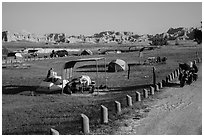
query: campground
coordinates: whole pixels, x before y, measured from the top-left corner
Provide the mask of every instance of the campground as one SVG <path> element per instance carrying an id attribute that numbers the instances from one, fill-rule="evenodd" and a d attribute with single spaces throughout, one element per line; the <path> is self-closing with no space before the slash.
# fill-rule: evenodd
<path id="1" fill-rule="evenodd" d="M 144 50 L 142 59 L 138 57 L 139 53 L 138 51 L 132 52 L 123 52 L 119 54 L 115 54 L 97 55 L 97 54 L 85 56 L 70 56 L 61 58 L 42 60 L 30 61 L 23 62 L 31 66 L 25 69 L 17 68 L 2 68 L 2 134 L 7 135 L 7 134 L 24 135 L 48 135 L 51 128 L 57 129 L 62 135 L 69 134 L 74 135 L 79 134 L 83 134 L 81 131 L 80 114 L 86 114 L 90 119 L 90 127 L 92 131 L 102 128 L 101 127 L 99 115 L 100 115 L 100 104 L 109 108 L 109 124 L 112 125 L 110 130 L 102 130 L 96 134 L 113 134 L 118 127 L 114 121 L 123 117 L 123 115 L 117 116 L 114 111 L 114 101 L 116 100 L 121 102 L 123 108 L 127 107 L 125 97 L 127 95 L 135 96 L 135 91 L 142 92 L 143 89 L 149 87 L 152 83 L 152 68 L 156 67 L 156 77 L 157 83 L 164 79 L 165 79 L 168 74 L 178 68 L 178 63 L 182 63 L 192 61 L 196 58 L 196 52 L 198 52 L 199 58 L 202 58 L 202 49 L 201 45 L 195 45 L 187 44 L 189 45 L 182 44 L 184 45 L 174 45 L 164 46 L 151 50 Z M 107 71 L 107 78 L 109 91 L 104 91 L 103 94 L 95 94 L 93 95 L 85 93 L 84 95 L 79 94 L 71 95 L 66 95 L 57 93 L 55 94 L 48 94 L 35 92 L 36 89 L 45 77 L 50 67 L 54 68 L 58 75 L 61 75 L 62 67 L 65 62 L 85 58 L 92 58 L 95 57 L 106 57 L 106 65 L 113 60 L 117 59 L 121 59 L 125 61 L 129 64 L 137 64 L 130 68 L 130 79 L 127 78 L 127 71 L 118 72 L 112 73 Z M 96 73 L 95 62 L 82 63 L 82 62 L 75 65 L 74 76 L 87 75 L 94 80 L 96 79 Z M 167 60 L 166 64 L 157 63 L 145 65 L 138 65 L 139 62 L 143 62 L 149 57 L 158 57 L 156 56 L 167 57 Z M 104 61 L 99 61 L 99 74 L 98 85 L 104 85 L 105 83 Z M 149 107 L 142 102 L 137 104 L 133 101 L 136 105 L 132 108 L 137 109 Z M 104 46 L 107 48 L 116 48 L 113 46 Z M 132 109 L 128 109 L 123 113 L 127 113 Z"/>

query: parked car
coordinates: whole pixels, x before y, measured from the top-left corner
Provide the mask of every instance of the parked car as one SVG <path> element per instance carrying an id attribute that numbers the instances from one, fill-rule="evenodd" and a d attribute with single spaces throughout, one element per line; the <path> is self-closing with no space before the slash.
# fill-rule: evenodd
<path id="1" fill-rule="evenodd" d="M 65 50 L 60 50 L 56 51 L 52 51 L 52 53 L 50 55 L 51 59 L 53 57 L 61 57 L 68 56 L 68 52 Z"/>

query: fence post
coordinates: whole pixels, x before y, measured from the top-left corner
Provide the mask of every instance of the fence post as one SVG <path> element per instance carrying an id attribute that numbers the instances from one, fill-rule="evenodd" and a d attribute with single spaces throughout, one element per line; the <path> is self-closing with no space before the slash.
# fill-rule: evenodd
<path id="1" fill-rule="evenodd" d="M 201 62 L 200 58 L 197 58 L 197 62 L 200 63 Z"/>
<path id="2" fill-rule="evenodd" d="M 174 73 L 175 79 L 177 77 L 177 73 L 175 69 Z"/>
<path id="3" fill-rule="evenodd" d="M 50 135 L 59 135 L 59 132 L 56 130 L 52 128 L 50 130 Z"/>
<path id="4" fill-rule="evenodd" d="M 166 84 L 166 81 L 164 80 L 162 80 L 162 82 L 163 88 Z"/>
<path id="5" fill-rule="evenodd" d="M 195 59 L 193 62 L 193 64 L 195 64 L 196 66 L 197 63 Z"/>
<path id="6" fill-rule="evenodd" d="M 141 101 L 141 97 L 140 93 L 136 91 L 136 101 Z"/>
<path id="7" fill-rule="evenodd" d="M 147 89 L 143 89 L 143 96 L 144 98 L 148 98 L 148 93 Z"/>
<path id="8" fill-rule="evenodd" d="M 154 95 L 154 87 L 150 86 L 150 95 Z"/>
<path id="9" fill-rule="evenodd" d="M 82 132 L 86 134 L 90 132 L 89 127 L 89 119 L 85 114 L 81 114 L 82 122 L 81 120 L 82 124 Z"/>
<path id="10" fill-rule="evenodd" d="M 155 86 L 155 91 L 159 91 L 159 87 L 157 83 Z"/>
<path id="11" fill-rule="evenodd" d="M 174 78 L 174 73 L 173 72 L 171 73 L 172 79 L 173 81 L 175 77 Z"/>
<path id="12" fill-rule="evenodd" d="M 115 101 L 115 105 L 116 113 L 119 114 L 121 113 L 121 103 L 117 101 Z"/>
<path id="13" fill-rule="evenodd" d="M 153 67 L 153 85 L 157 84 L 156 83 L 156 76 L 155 71 L 155 67 Z"/>
<path id="14" fill-rule="evenodd" d="M 128 95 L 126 95 L 127 102 L 127 106 L 129 106 L 129 107 L 133 105 L 132 102 L 132 97 Z"/>
<path id="15" fill-rule="evenodd" d="M 180 74 L 180 69 L 178 67 L 177 71 L 178 77 Z"/>
<path id="16" fill-rule="evenodd" d="M 166 86 L 169 82 L 169 76 L 166 76 Z"/>
<path id="17" fill-rule="evenodd" d="M 161 82 L 157 85 L 159 85 L 159 89 L 162 89 L 163 87 L 162 82 Z"/>
<path id="18" fill-rule="evenodd" d="M 107 123 L 108 123 L 108 110 L 105 106 L 101 105 L 101 122 L 102 124 Z"/>
<path id="19" fill-rule="evenodd" d="M 130 70 L 130 65 L 128 63 L 128 78 L 129 80 Z"/>
<path id="20" fill-rule="evenodd" d="M 172 75 L 171 74 L 167 75 L 169 76 L 169 82 L 173 81 L 172 80 Z"/>

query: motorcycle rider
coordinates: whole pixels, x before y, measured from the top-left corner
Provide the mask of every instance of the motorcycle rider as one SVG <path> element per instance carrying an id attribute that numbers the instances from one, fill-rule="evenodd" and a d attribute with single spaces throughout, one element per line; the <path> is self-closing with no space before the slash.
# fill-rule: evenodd
<path id="1" fill-rule="evenodd" d="M 191 81 L 196 81 L 197 79 L 197 75 L 196 73 L 198 72 L 198 68 L 195 63 L 196 62 L 190 62 L 189 65 L 187 63 L 181 64 L 179 64 L 180 72 L 179 78 L 180 82 L 180 86 L 183 87 L 185 83 L 190 84 L 193 82 Z"/>
<path id="2" fill-rule="evenodd" d="M 197 67 L 195 62 L 191 62 L 190 68 L 190 72 L 192 75 L 193 80 L 196 81 L 197 79 L 197 74 L 196 74 L 198 71 L 198 67 Z"/>

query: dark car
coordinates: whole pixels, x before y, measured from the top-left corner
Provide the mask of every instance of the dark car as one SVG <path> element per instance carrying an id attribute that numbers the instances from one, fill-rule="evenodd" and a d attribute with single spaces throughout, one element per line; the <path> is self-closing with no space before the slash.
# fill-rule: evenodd
<path id="1" fill-rule="evenodd" d="M 52 54 L 51 52 L 50 57 L 61 57 L 68 56 L 68 52 L 65 50 L 59 50 L 57 51 L 52 51 Z"/>

